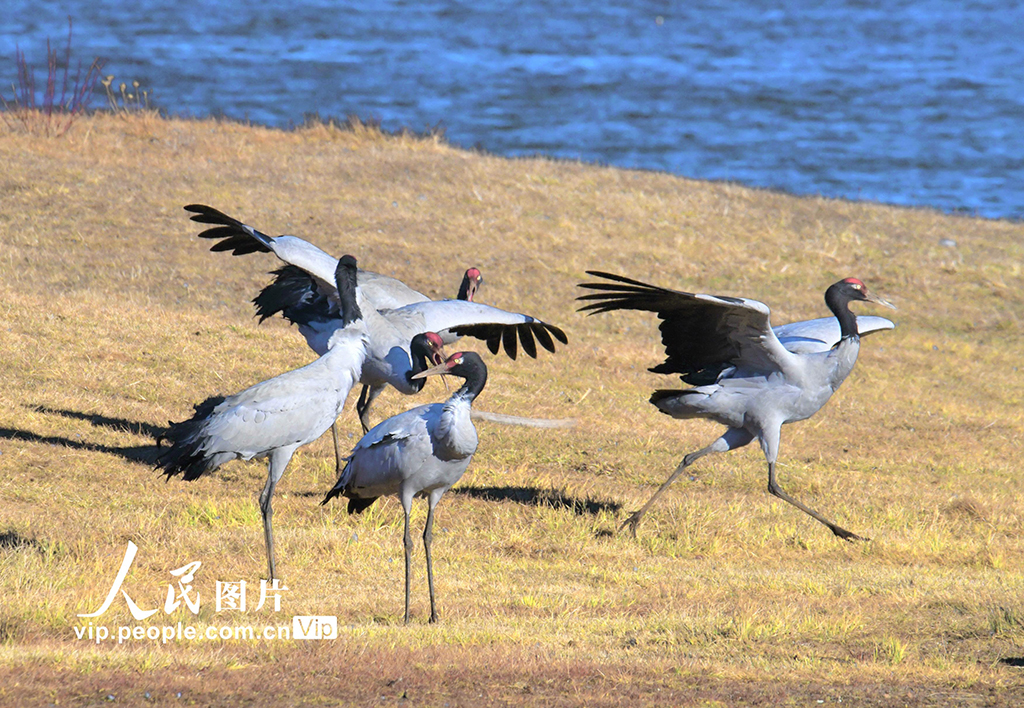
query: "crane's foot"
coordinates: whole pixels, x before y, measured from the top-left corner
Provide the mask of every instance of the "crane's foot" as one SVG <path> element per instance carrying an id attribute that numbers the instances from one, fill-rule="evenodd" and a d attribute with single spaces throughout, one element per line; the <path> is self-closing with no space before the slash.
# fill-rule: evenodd
<path id="1" fill-rule="evenodd" d="M 854 533 L 837 526 L 829 527 L 836 536 L 850 542 L 857 541 L 870 541 L 869 538 L 860 536 Z"/>
<path id="2" fill-rule="evenodd" d="M 429 621 L 430 624 L 434 624 L 438 622 L 439 620 L 439 616 L 434 612 L 432 612 L 430 616 Z"/>
<path id="3" fill-rule="evenodd" d="M 632 537 L 635 539 L 637 534 L 637 528 L 643 516 L 643 511 L 639 511 L 632 514 L 619 528 L 620 532 L 628 527 Z"/>

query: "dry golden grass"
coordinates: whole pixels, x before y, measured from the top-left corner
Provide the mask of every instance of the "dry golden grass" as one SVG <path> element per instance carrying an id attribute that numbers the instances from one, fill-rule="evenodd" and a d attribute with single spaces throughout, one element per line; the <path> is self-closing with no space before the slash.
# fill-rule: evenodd
<path id="1" fill-rule="evenodd" d="M 509 160 L 453 149 L 440 141 L 314 126 L 287 132 L 212 121 L 178 121 L 143 115 L 83 118 L 63 140 L 0 131 L 0 383 L 0 704 L 185 703 L 329 703 L 445 705 L 765 705 L 845 702 L 854 705 L 1019 705 L 1024 698 L 1024 545 L 1022 541 L 1024 225 L 781 194 L 654 174 L 538 159 Z M 401 626 L 401 513 L 394 499 L 350 519 L 341 505 L 317 506 L 334 475 L 329 436 L 297 454 L 275 498 L 278 560 L 288 587 L 282 612 L 214 613 L 214 581 L 244 579 L 257 586 L 265 563 L 256 498 L 265 476 L 263 464 L 234 462 L 197 483 L 163 482 L 152 468 L 152 434 L 208 395 L 232 392 L 310 360 L 299 335 L 278 321 L 256 326 L 249 302 L 277 263 L 265 254 L 239 258 L 209 253 L 180 207 L 191 201 L 211 204 L 270 233 L 294 233 L 437 296 L 450 296 L 464 267 L 477 264 L 486 275 L 482 301 L 535 314 L 568 330 L 571 346 L 533 362 L 487 357 L 492 373 L 479 407 L 505 413 L 580 419 L 572 431 L 544 431 L 480 424 L 481 448 L 463 481 L 440 504 L 434 553 L 442 624 L 428 627 L 422 551 L 416 553 L 412 626 Z M 899 306 L 897 330 L 867 338 L 855 372 L 819 416 L 784 430 L 779 479 L 793 495 L 874 541 L 851 545 L 765 492 L 764 460 L 756 447 L 703 460 L 651 511 L 636 541 L 614 531 L 687 453 L 717 435 L 712 423 L 671 421 L 645 402 L 650 391 L 671 381 L 645 371 L 660 355 L 655 320 L 638 312 L 583 318 L 572 301 L 588 267 L 620 272 L 670 286 L 755 297 L 773 306 L 775 323 L 826 315 L 821 293 L 839 277 L 855 275 Z M 182 609 L 141 624 L 247 625 L 303 614 L 338 615 L 341 638 L 328 642 L 239 640 L 100 643 L 76 639 L 73 629 L 104 597 L 129 540 L 141 548 L 125 587 L 142 606 L 160 607 L 173 568 L 202 560 L 195 584 L 204 599 L 199 618 Z M 435 381 L 416 400 L 387 392 L 374 412 L 378 418 L 445 395 Z M 97 623 L 132 624 L 121 599 Z M 359 430 L 351 411 L 342 427 Z"/>

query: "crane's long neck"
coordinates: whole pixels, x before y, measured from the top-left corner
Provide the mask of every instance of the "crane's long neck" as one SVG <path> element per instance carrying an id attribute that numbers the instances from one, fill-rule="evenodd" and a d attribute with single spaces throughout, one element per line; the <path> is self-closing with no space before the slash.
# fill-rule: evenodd
<path id="1" fill-rule="evenodd" d="M 342 324 L 343 328 L 356 321 L 361 320 L 363 316 L 357 300 L 357 270 L 355 257 L 343 256 L 339 261 L 335 273 L 336 285 L 338 290 Z"/>
<path id="2" fill-rule="evenodd" d="M 469 293 L 471 280 L 467 274 L 463 279 L 460 285 L 460 288 L 457 295 L 457 299 L 461 301 L 471 300 Z"/>
<path id="3" fill-rule="evenodd" d="M 410 351 L 412 363 L 412 367 L 405 375 L 408 384 L 413 394 L 420 392 L 426 383 L 426 378 L 415 379 L 414 376 L 429 368 L 428 363 L 428 358 L 432 351 L 426 339 L 421 335 L 417 335 L 412 341 L 410 345 Z"/>
<path id="4" fill-rule="evenodd" d="M 849 308 L 849 298 L 842 293 L 839 283 L 829 287 L 825 294 L 825 300 L 826 304 L 836 317 L 840 325 L 842 339 L 846 339 L 859 336 L 856 316 Z"/>
<path id="5" fill-rule="evenodd" d="M 841 338 L 832 349 L 828 357 L 831 364 L 828 370 L 828 383 L 835 392 L 852 370 L 859 353 L 860 340 L 856 317 L 849 307 L 850 297 L 842 290 L 843 282 L 832 285 L 826 292 L 825 297 L 826 304 L 836 317 L 839 323 L 841 332 Z"/>
<path id="6" fill-rule="evenodd" d="M 480 356 L 472 352 L 462 353 L 462 362 L 451 370 L 453 374 L 463 378 L 465 382 L 461 388 L 452 395 L 444 405 L 436 431 L 436 450 L 443 448 L 443 454 L 453 459 L 463 459 L 473 454 L 477 447 L 478 439 L 471 417 L 472 402 L 484 388 L 487 378 L 487 369 Z"/>
<path id="7" fill-rule="evenodd" d="M 453 394 L 450 400 L 458 399 L 463 400 L 471 404 L 484 388 L 487 381 L 487 370 L 485 365 L 481 362 L 471 364 L 467 363 L 460 375 L 464 377 L 464 383 L 462 387 Z"/>

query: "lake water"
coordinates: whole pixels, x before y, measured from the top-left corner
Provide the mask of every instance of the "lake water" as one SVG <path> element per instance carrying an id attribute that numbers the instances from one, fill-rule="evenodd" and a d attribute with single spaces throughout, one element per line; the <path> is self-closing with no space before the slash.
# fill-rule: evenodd
<path id="1" fill-rule="evenodd" d="M 301 123 L 306 116 L 378 118 L 385 129 L 444 127 L 449 142 L 505 155 L 542 154 L 811 194 L 938 208 L 1000 218 L 1024 218 L 1024 4 L 1004 1 L 974 2 L 840 0 L 826 4 L 787 0 L 678 3 L 611 0 L 569 3 L 554 0 L 374 2 L 304 0 L 280 3 L 226 1 L 198 11 L 192 3 L 146 0 L 136 2 L 5 0 L 0 19 L 0 85 L 10 99 L 16 43 L 44 81 L 46 38 L 64 45 L 69 14 L 74 18 L 73 61 L 103 57 L 116 82 L 137 80 L 151 91 L 151 103 L 173 115 L 221 115 L 284 128 Z"/>

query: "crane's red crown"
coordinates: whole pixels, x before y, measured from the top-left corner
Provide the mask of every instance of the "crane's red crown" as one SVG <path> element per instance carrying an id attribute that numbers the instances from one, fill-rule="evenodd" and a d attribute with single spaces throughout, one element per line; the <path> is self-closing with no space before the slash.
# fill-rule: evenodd
<path id="1" fill-rule="evenodd" d="M 467 270 L 465 275 L 470 279 L 478 281 L 482 279 L 482 275 L 479 269 L 472 267 Z"/>
<path id="2" fill-rule="evenodd" d="M 854 287 L 856 289 L 865 291 L 866 287 L 862 281 L 856 278 L 851 278 L 843 279 L 843 282 Z"/>
<path id="3" fill-rule="evenodd" d="M 433 332 L 426 332 L 424 335 L 433 350 L 430 359 L 434 365 L 441 365 L 445 360 L 444 358 L 443 341 L 437 333 Z"/>

